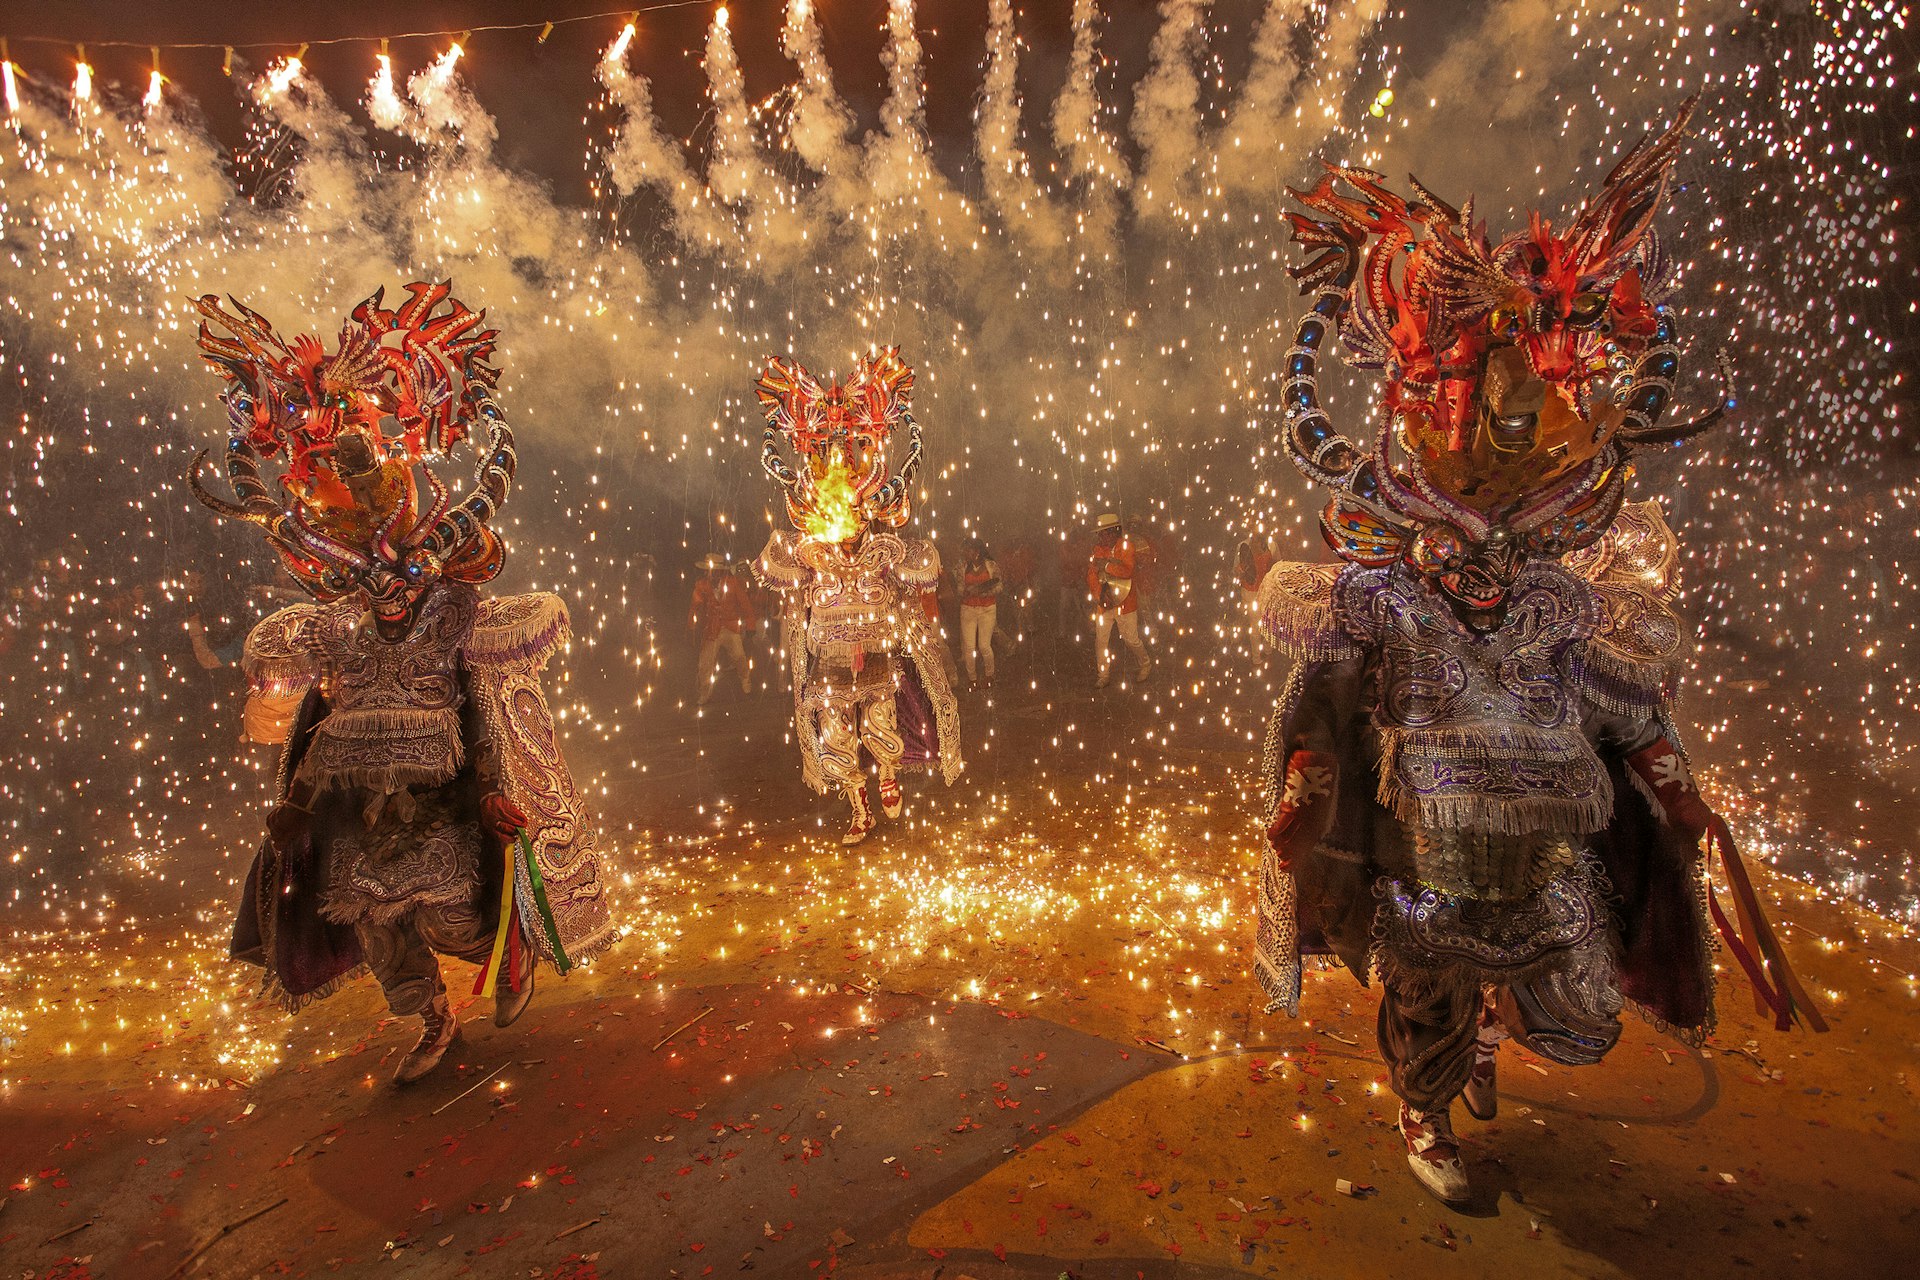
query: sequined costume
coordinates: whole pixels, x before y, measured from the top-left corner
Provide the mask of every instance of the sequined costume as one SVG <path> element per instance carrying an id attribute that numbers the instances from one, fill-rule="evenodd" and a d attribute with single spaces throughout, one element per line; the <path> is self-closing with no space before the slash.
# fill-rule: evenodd
<path id="1" fill-rule="evenodd" d="M 1508 1035 L 1557 1063 L 1595 1064 L 1613 1047 L 1629 1001 L 1657 1023 L 1696 1038 L 1713 1025 L 1705 835 L 1745 890 L 1732 839 L 1695 790 L 1671 717 L 1683 642 L 1671 610 L 1678 548 L 1655 503 L 1625 503 L 1632 453 L 1685 439 L 1714 424 L 1731 398 L 1691 423 L 1659 424 L 1678 366 L 1669 266 L 1651 229 L 1687 112 L 1670 131 L 1632 151 L 1561 235 L 1542 219 L 1495 246 L 1472 220 L 1415 183 L 1416 200 L 1401 199 L 1368 171 L 1335 167 L 1292 216 L 1296 239 L 1318 255 L 1295 273 L 1315 295 L 1282 379 L 1284 447 L 1304 475 L 1334 491 L 1321 527 L 1343 564 L 1275 564 L 1258 590 L 1262 628 L 1296 666 L 1269 729 L 1264 767 L 1270 852 L 1262 868 L 1257 970 L 1273 1008 L 1297 1009 L 1302 952 L 1328 954 L 1383 986 L 1377 1035 L 1397 1093 L 1412 1172 L 1445 1200 L 1468 1194 L 1448 1109 L 1457 1095 L 1482 1119 L 1493 1114 L 1496 1044 Z M 1342 337 L 1350 364 L 1385 372 L 1385 405 L 1376 439 L 1361 444 L 1336 432 L 1318 398 L 1317 371 L 1329 333 Z M 1820 1025 L 1746 892 L 1757 926 L 1729 941 L 1782 1025 L 1797 1013 Z"/>
<path id="2" fill-rule="evenodd" d="M 261 316 L 236 303 L 237 316 L 208 296 L 199 309 L 232 338 L 201 325 L 200 346 L 227 382 L 227 472 L 237 503 L 216 497 L 191 473 L 194 494 L 218 513 L 256 525 L 315 602 L 288 607 L 258 623 L 245 643 L 249 735 L 283 744 L 277 803 L 236 915 L 232 954 L 264 967 L 267 992 L 293 1009 L 330 993 L 364 966 L 381 984 L 393 1013 L 423 1017 L 422 1043 L 402 1060 L 398 1079 L 415 1080 L 436 1064 L 455 1034 L 436 955 L 480 962 L 502 1026 L 526 1007 L 538 959 L 563 970 L 602 951 L 614 937 L 591 826 L 557 744 L 539 673 L 569 634 L 565 604 L 548 594 L 483 599 L 475 588 L 499 573 L 505 549 L 488 525 L 510 490 L 516 460 L 512 434 L 492 394 L 494 334 L 443 285 L 412 284 L 402 306 L 388 311 L 377 293 L 353 311 L 332 354 L 309 336 L 284 343 Z M 475 432 L 485 435 L 470 492 L 458 501 L 427 465 Z M 260 473 L 269 458 L 284 463 L 277 494 Z"/>
<path id="3" fill-rule="evenodd" d="M 774 359 L 755 387 L 768 419 L 762 463 L 781 485 L 795 533 L 774 531 L 755 566 L 759 578 L 782 595 L 782 642 L 790 665 L 803 778 L 816 792 L 841 791 L 852 813 L 843 842 L 856 844 L 876 825 L 866 789 L 866 761 L 875 767 L 883 813 L 896 818 L 904 805 L 898 775 L 904 769 L 928 769 L 950 784 L 961 770 L 957 705 L 941 643 L 919 602 L 939 582 L 941 564 L 932 544 L 895 533 L 911 516 L 908 486 L 920 458 L 921 430 L 908 409 L 913 373 L 892 348 L 860 360 L 847 380 L 821 382 L 794 362 Z M 897 474 L 889 475 L 883 451 L 897 426 L 909 430 L 908 456 Z M 802 460 L 798 472 L 780 454 L 783 439 Z"/>

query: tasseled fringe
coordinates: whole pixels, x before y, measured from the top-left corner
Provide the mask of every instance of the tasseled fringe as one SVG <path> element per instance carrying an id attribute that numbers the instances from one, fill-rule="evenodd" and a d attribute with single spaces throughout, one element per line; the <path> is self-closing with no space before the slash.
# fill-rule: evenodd
<path id="1" fill-rule="evenodd" d="M 591 962 L 611 949 L 620 937 L 617 927 L 610 922 L 582 939 L 567 944 L 567 957 L 575 968 Z"/>
<path id="2" fill-rule="evenodd" d="M 1301 985 L 1301 969 L 1298 943 L 1295 884 L 1291 874 L 1281 869 L 1270 853 L 1262 857 L 1257 902 L 1255 975 L 1267 999 L 1262 1012 L 1270 1014 L 1284 1009 L 1291 1016 L 1297 1016 Z"/>
<path id="3" fill-rule="evenodd" d="M 1677 667 L 1675 663 L 1634 658 L 1623 651 L 1596 638 L 1577 651 L 1569 669 L 1574 684 L 1591 704 L 1615 714 L 1637 718 L 1653 718 L 1673 703 L 1677 690 Z"/>
<path id="4" fill-rule="evenodd" d="M 261 998 L 280 1007 L 290 1014 L 296 1014 L 305 1008 L 327 998 L 349 983 L 371 972 L 363 962 L 314 990 L 297 996 L 287 991 L 277 976 L 270 972 L 263 978 L 260 990 Z"/>
<path id="5" fill-rule="evenodd" d="M 1543 832 L 1588 833 L 1604 828 L 1612 806 L 1611 787 L 1603 782 L 1594 796 L 1580 798 L 1557 795 L 1516 796 L 1465 792 L 1421 796 L 1402 786 L 1384 772 L 1377 799 L 1406 825 L 1431 829 L 1471 830 L 1508 835 L 1519 835 Z"/>
<path id="6" fill-rule="evenodd" d="M 287 697 L 304 692 L 318 680 L 319 666 L 311 657 L 305 655 L 269 658 L 244 655 L 242 662 L 243 673 L 252 694 L 270 697 Z"/>
<path id="7" fill-rule="evenodd" d="M 1258 592 L 1259 621 L 1263 633 L 1275 648 L 1298 662 L 1342 661 L 1361 656 L 1363 650 L 1343 628 L 1334 609 L 1333 588 L 1342 566 L 1299 563 L 1276 564 L 1263 579 Z"/>
<path id="8" fill-rule="evenodd" d="M 1712 1034 L 1717 1025 L 1717 1019 L 1711 1011 L 1705 1020 L 1698 1026 L 1684 1027 L 1669 1022 L 1638 1001 L 1627 999 L 1624 1006 L 1658 1033 L 1670 1036 L 1690 1048 L 1697 1049 L 1703 1046 L 1707 1037 Z"/>
<path id="9" fill-rule="evenodd" d="M 1597 785 L 1586 797 L 1550 792 L 1519 796 L 1459 790 L 1423 795 L 1402 783 L 1399 768 L 1402 758 L 1467 761 L 1492 771 L 1518 762 L 1553 765 L 1576 761 L 1587 748 L 1583 740 L 1509 724 L 1386 731 L 1382 736 L 1377 801 L 1405 824 L 1430 829 L 1463 829 L 1515 835 L 1547 831 L 1587 833 L 1605 828 L 1613 808 L 1612 786 L 1597 762 L 1592 762 Z"/>
<path id="10" fill-rule="evenodd" d="M 551 596 L 541 601 L 523 618 L 515 620 L 496 620 L 497 615 L 505 611 L 499 607 L 510 597 L 483 603 L 481 619 L 468 639 L 465 650 L 470 661 L 481 665 L 500 665 L 532 660 L 542 664 L 570 638 L 570 617 L 563 601 Z"/>
<path id="11" fill-rule="evenodd" d="M 1663 802 L 1635 769 L 1628 768 L 1623 771 L 1630 786 L 1646 803 L 1657 822 L 1665 826 L 1667 822 Z"/>
<path id="12" fill-rule="evenodd" d="M 353 890 L 337 890 L 326 895 L 318 909 L 320 915 L 331 923 L 345 925 L 364 923 L 375 925 L 391 924 L 421 907 L 435 907 L 459 905 L 471 901 L 473 884 L 464 880 L 436 890 L 414 894 L 395 901 L 380 901 Z"/>

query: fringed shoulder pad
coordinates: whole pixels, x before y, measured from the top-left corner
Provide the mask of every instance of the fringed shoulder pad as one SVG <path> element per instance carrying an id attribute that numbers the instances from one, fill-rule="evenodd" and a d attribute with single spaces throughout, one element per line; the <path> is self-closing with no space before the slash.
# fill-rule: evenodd
<path id="1" fill-rule="evenodd" d="M 251 692 L 256 696 L 285 697 L 301 694 L 317 682 L 321 669 L 317 632 L 326 607 L 304 602 L 284 608 L 259 621 L 248 634 L 243 651 L 242 668 Z"/>
<path id="2" fill-rule="evenodd" d="M 937 584 L 940 576 L 940 560 L 937 550 L 931 541 L 923 539 L 900 539 L 902 552 L 893 566 L 893 574 L 903 585 L 922 590 Z"/>
<path id="3" fill-rule="evenodd" d="M 1656 499 L 1624 504 L 1609 529 L 1595 543 L 1567 555 L 1562 563 L 1570 571 L 1596 585 L 1618 585 L 1630 588 L 1664 605 L 1671 602 L 1679 592 L 1678 542 Z"/>
<path id="4" fill-rule="evenodd" d="M 1660 601 L 1629 586 L 1603 581 L 1592 588 L 1604 607 L 1606 617 L 1599 631 L 1574 653 L 1572 675 L 1581 692 L 1594 705 L 1617 714 L 1650 719 L 1671 708 L 1681 667 L 1682 647 L 1679 618 Z"/>
<path id="5" fill-rule="evenodd" d="M 1269 570 L 1258 588 L 1259 624 L 1272 646 L 1297 661 L 1335 661 L 1360 657 L 1365 651 L 1364 638 L 1351 634 L 1336 603 L 1336 590 L 1345 574 L 1367 572 L 1351 566 L 1329 563 L 1278 562 Z"/>
<path id="6" fill-rule="evenodd" d="M 799 587 L 805 580 L 807 571 L 798 558 L 795 539 L 786 532 L 775 530 L 753 566 L 755 573 L 765 584 L 779 590 L 792 590 Z"/>
<path id="7" fill-rule="evenodd" d="M 480 602 L 475 622 L 463 650 L 470 665 L 481 667 L 527 662 L 542 666 L 570 639 L 570 617 L 563 599 L 546 591 L 490 598 Z"/>
<path id="8" fill-rule="evenodd" d="M 1638 718 L 1652 718 L 1671 708 L 1681 667 L 1682 638 L 1679 620 L 1667 605 L 1678 593 L 1678 541 L 1655 500 L 1624 504 L 1609 530 L 1594 544 L 1565 557 L 1565 568 L 1590 582 L 1607 615 L 1599 631 L 1574 656 L 1572 676 L 1586 698 L 1600 709 Z"/>

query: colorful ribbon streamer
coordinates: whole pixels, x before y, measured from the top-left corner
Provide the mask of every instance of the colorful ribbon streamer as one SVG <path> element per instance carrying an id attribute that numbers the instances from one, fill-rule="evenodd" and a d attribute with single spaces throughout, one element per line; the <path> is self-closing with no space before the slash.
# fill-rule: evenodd
<path id="1" fill-rule="evenodd" d="M 517 870 L 516 853 L 526 870 L 530 891 L 532 916 L 548 942 L 556 972 L 565 975 L 574 965 L 565 951 L 538 864 L 525 828 L 516 828 L 514 842 L 504 845 L 505 863 L 498 925 L 490 957 L 476 979 L 474 994 L 481 996 L 495 995 L 504 959 L 517 956 L 522 939 L 513 936 L 521 914 L 530 909 L 525 903 L 516 901 Z"/>

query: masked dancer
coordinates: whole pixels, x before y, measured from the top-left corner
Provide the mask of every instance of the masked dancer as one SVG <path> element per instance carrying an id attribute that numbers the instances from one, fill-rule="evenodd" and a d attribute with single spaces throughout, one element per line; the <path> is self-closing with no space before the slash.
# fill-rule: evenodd
<path id="1" fill-rule="evenodd" d="M 394 309 L 379 291 L 351 311 L 331 352 L 311 335 L 284 342 L 262 315 L 204 296 L 198 344 L 223 379 L 230 429 L 223 460 L 235 500 L 218 498 L 201 483 L 202 453 L 188 479 L 196 498 L 219 514 L 256 526 L 312 602 L 288 606 L 257 624 L 244 646 L 250 735 L 283 744 L 275 805 L 236 914 L 232 955 L 264 967 L 266 992 L 293 1009 L 327 995 L 364 968 L 380 982 L 392 1013 L 421 1019 L 421 1035 L 394 1072 L 399 1083 L 417 1082 L 439 1063 L 458 1034 L 437 959 L 442 954 L 484 965 L 475 992 L 492 995 L 496 1024 L 508 1025 L 527 1007 L 540 960 L 563 972 L 614 940 L 592 831 L 557 744 L 539 673 L 568 637 L 568 616 L 561 599 L 545 593 L 483 599 L 477 588 L 501 572 L 505 548 L 491 525 L 513 484 L 514 437 L 494 397 L 496 332 L 450 294 L 450 284 L 410 284 Z M 471 439 L 479 459 L 471 485 L 457 497 L 429 466 Z"/>
<path id="2" fill-rule="evenodd" d="M 1282 443 L 1295 466 L 1333 493 L 1321 526 L 1341 564 L 1277 564 L 1261 588 L 1262 621 L 1271 640 L 1298 663 L 1267 735 L 1268 856 L 1262 871 L 1258 971 L 1273 1007 L 1297 1008 L 1301 952 L 1327 953 L 1383 988 L 1377 1026 L 1412 1173 L 1442 1200 L 1466 1201 L 1470 1189 L 1449 1110 L 1457 1096 L 1476 1119 L 1495 1115 L 1497 1046 L 1505 1036 L 1562 1065 L 1597 1064 L 1620 1036 L 1619 1012 L 1629 1003 L 1658 1025 L 1696 1041 L 1714 1024 L 1704 840 L 1719 855 L 1746 925 L 1726 940 L 1782 1028 L 1796 1015 L 1824 1030 L 1771 936 L 1724 824 L 1697 792 L 1672 714 L 1685 645 L 1674 613 L 1676 542 L 1654 502 L 1625 502 L 1634 454 L 1689 439 L 1722 417 L 1729 395 L 1699 419 L 1661 423 L 1680 361 L 1671 265 L 1652 228 L 1691 106 L 1666 133 L 1633 149 L 1563 230 L 1540 218 L 1495 245 L 1472 219 L 1418 185 L 1403 199 L 1371 172 L 1335 166 L 1289 217 L 1311 260 L 1295 271 L 1313 300 L 1284 368 Z M 1383 371 L 1379 434 L 1361 442 L 1339 433 L 1319 399 L 1316 376 L 1337 334 L 1352 366 Z"/>
<path id="3" fill-rule="evenodd" d="M 931 542 L 898 535 L 911 518 L 910 484 L 921 460 L 922 432 L 908 408 L 914 373 L 893 347 L 860 359 L 846 380 L 820 380 L 794 361 L 776 357 L 755 385 L 767 417 L 762 465 L 780 485 L 793 532 L 774 531 L 755 566 L 762 580 L 782 594 L 782 642 L 790 664 L 803 778 L 817 793 L 839 790 L 851 809 L 843 843 L 861 842 L 876 824 L 865 781 L 868 762 L 877 775 L 881 811 L 891 819 L 903 812 L 902 769 L 928 768 L 950 784 L 962 769 L 957 706 L 939 638 L 930 626 L 920 597 L 940 581 L 940 560 Z M 898 472 L 890 475 L 885 452 L 893 432 L 906 429 L 908 449 Z M 796 456 L 797 468 L 783 455 L 782 443 Z"/>

